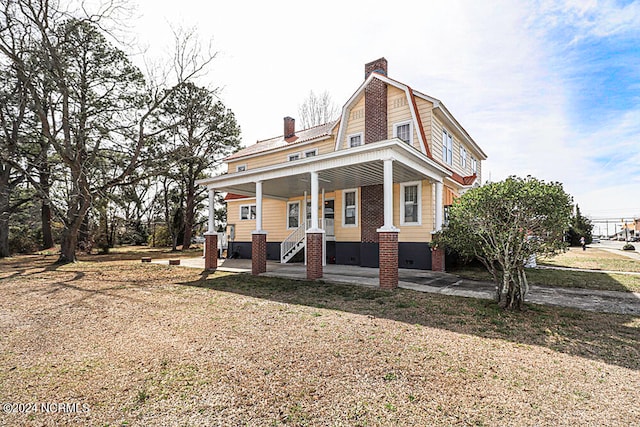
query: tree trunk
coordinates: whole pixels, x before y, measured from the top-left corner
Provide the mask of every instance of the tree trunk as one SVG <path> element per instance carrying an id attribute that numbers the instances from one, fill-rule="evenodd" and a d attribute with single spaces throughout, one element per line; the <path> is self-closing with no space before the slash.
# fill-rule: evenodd
<path id="1" fill-rule="evenodd" d="M 47 249 L 53 247 L 54 245 L 51 222 L 52 218 L 49 196 L 50 185 L 49 180 L 50 174 L 49 165 L 46 159 L 39 163 L 38 167 L 39 169 L 39 176 L 42 194 L 41 216 L 42 236 L 42 241 L 43 249 Z M 46 150 L 46 145 L 41 144 L 42 150 Z M 46 156 L 46 152 L 41 155 Z"/>
<path id="2" fill-rule="evenodd" d="M 8 179 L 8 175 L 3 174 L 0 178 L 0 258 L 6 257 L 10 256 L 9 245 L 9 228 L 10 206 L 10 191 Z"/>
<path id="3" fill-rule="evenodd" d="M 52 219 L 51 210 L 48 200 L 42 200 L 41 212 L 42 232 L 42 239 L 43 249 L 48 249 L 54 246 L 51 222 Z"/>
<path id="4" fill-rule="evenodd" d="M 184 218 L 184 223 L 183 250 L 189 249 L 191 242 L 195 213 L 195 185 L 190 184 L 187 190 L 186 205 L 185 213 Z"/>
<path id="5" fill-rule="evenodd" d="M 89 190 L 89 185 L 82 171 L 81 166 L 72 165 L 72 177 L 75 183 L 72 195 L 66 215 L 65 222 L 65 227 L 62 234 L 61 249 L 61 253 L 57 263 L 61 264 L 75 262 L 76 260 L 76 252 L 78 240 L 78 232 L 91 204 L 92 199 Z"/>

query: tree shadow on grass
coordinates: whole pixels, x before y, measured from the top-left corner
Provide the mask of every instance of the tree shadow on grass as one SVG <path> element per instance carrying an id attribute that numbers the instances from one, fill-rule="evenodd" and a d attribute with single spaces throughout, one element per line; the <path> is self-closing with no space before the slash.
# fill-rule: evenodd
<path id="1" fill-rule="evenodd" d="M 258 277 L 247 274 L 229 274 L 204 272 L 199 280 L 182 284 L 279 302 L 342 311 L 435 328 L 492 339 L 501 339 L 520 344 L 543 346 L 558 352 L 604 362 L 640 371 L 640 325 L 636 316 L 598 313 L 574 309 L 528 304 L 523 312 L 502 311 L 493 301 L 425 293 L 402 289 L 390 291 L 352 285 L 328 284 L 321 281 L 315 282 L 266 277 Z"/>

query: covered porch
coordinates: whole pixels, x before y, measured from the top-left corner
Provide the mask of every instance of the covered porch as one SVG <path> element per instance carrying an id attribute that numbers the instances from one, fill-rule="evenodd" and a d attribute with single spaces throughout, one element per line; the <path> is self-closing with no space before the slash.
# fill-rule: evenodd
<path id="1" fill-rule="evenodd" d="M 373 230 L 377 235 L 379 256 L 379 286 L 385 288 L 394 288 L 398 286 L 398 237 L 399 229 L 394 222 L 394 184 L 415 181 L 427 181 L 433 186 L 434 202 L 432 206 L 433 222 L 432 233 L 441 229 L 443 218 L 443 179 L 452 176 L 449 171 L 417 150 L 398 139 L 387 140 L 275 165 L 223 175 L 199 181 L 198 184 L 208 187 L 210 205 L 208 231 L 206 235 L 206 247 L 215 247 L 216 241 L 213 204 L 216 192 L 226 192 L 255 198 L 255 228 L 251 237 L 251 261 L 253 274 L 260 274 L 266 271 L 267 230 L 263 228 L 263 200 L 267 198 L 281 200 L 310 195 L 310 218 L 301 220 L 306 252 L 307 279 L 322 279 L 325 260 L 325 246 L 327 229 L 324 212 L 324 194 L 349 189 L 382 186 L 381 200 L 374 201 L 381 205 L 383 214 Z M 217 261 L 215 251 L 207 251 L 206 269 L 215 269 Z"/>

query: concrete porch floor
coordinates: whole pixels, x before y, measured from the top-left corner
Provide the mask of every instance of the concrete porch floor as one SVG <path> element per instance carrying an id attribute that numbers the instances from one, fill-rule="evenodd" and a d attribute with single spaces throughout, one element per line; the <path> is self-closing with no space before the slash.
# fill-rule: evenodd
<path id="1" fill-rule="evenodd" d="M 636 315 L 640 315 L 640 293 L 537 286 L 531 286 L 526 301 L 531 303 L 569 307 L 592 311 Z M 416 291 L 485 299 L 493 299 L 495 286 L 492 282 L 482 282 L 462 279 L 453 274 L 413 269 L 399 269 L 399 287 Z M 379 287 L 378 268 L 329 264 L 324 267 L 322 282 L 348 284 L 371 287 Z M 288 278 L 298 280 L 306 280 L 306 266 L 300 263 L 284 264 L 274 261 L 267 261 L 267 272 L 261 276 Z M 219 259 L 218 270 L 238 273 L 251 273 L 251 259 Z M 181 258 L 181 266 L 204 269 L 204 258 Z M 153 261 L 160 264 L 168 264 L 167 260 Z"/>

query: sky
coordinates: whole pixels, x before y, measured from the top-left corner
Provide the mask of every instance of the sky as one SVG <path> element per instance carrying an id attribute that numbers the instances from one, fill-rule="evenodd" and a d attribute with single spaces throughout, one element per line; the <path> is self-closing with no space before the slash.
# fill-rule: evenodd
<path id="1" fill-rule="evenodd" d="M 244 146 L 282 134 L 284 116 L 297 117 L 299 106 L 312 90 L 317 93 L 327 91 L 340 108 L 364 80 L 364 64 L 384 56 L 389 62 L 389 76 L 442 101 L 489 157 L 483 164 L 483 180 L 499 181 L 511 175 L 532 175 L 546 181 L 559 181 L 585 214 L 595 219 L 640 217 L 640 1 L 604 0 L 526 1 L 504 0 L 393 1 L 388 3 L 368 1 L 252 1 L 140 0 L 129 27 L 147 56 L 165 62 L 171 50 L 171 28 L 194 28 L 205 43 L 210 41 L 217 54 L 208 73 L 200 77 L 197 83 L 219 89 L 220 99 L 233 111 L 241 127 Z"/>

